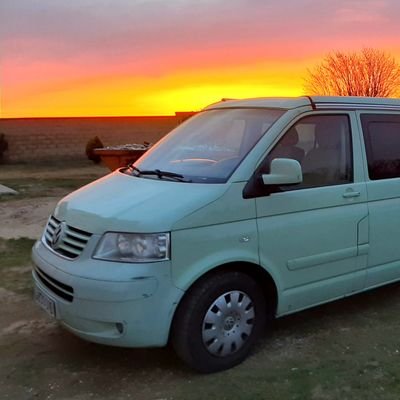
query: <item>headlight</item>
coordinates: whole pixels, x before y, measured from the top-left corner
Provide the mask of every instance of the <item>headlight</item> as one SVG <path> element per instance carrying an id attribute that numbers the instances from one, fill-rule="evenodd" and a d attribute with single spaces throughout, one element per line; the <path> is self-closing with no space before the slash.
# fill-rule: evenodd
<path id="1" fill-rule="evenodd" d="M 151 262 L 169 260 L 170 237 L 170 233 L 141 234 L 119 233 L 110 232 L 103 235 L 92 257 L 98 259 L 111 261 L 134 262 Z"/>

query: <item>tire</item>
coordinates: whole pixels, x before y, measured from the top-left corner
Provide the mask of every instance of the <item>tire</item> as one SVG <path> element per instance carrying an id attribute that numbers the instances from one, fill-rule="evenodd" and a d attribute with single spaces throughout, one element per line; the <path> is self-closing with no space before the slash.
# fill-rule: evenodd
<path id="1" fill-rule="evenodd" d="M 179 306 L 174 319 L 171 335 L 172 344 L 178 356 L 192 368 L 203 373 L 215 372 L 231 368 L 240 363 L 246 358 L 265 327 L 267 316 L 266 300 L 260 287 L 254 279 L 243 273 L 235 271 L 227 271 L 208 275 L 199 281 L 187 294 Z"/>

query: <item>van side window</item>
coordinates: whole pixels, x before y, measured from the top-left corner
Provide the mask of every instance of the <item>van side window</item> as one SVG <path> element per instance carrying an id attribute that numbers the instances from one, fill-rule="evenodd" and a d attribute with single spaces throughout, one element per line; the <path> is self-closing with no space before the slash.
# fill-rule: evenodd
<path id="1" fill-rule="evenodd" d="M 269 171 L 270 162 L 276 158 L 288 158 L 297 160 L 302 165 L 303 177 L 303 182 L 296 185 L 288 185 L 280 188 L 283 190 L 289 190 L 343 184 L 353 182 L 353 170 L 351 136 L 349 119 L 347 115 L 319 115 L 306 117 L 300 120 L 289 129 L 279 141 L 269 154 L 267 158 L 267 170 Z"/>
<path id="2" fill-rule="evenodd" d="M 370 180 L 379 180 L 400 177 L 400 115 L 386 114 L 387 115 L 379 114 L 375 115 L 371 114 L 362 114 L 361 117 L 362 128 L 365 142 L 369 176 Z"/>

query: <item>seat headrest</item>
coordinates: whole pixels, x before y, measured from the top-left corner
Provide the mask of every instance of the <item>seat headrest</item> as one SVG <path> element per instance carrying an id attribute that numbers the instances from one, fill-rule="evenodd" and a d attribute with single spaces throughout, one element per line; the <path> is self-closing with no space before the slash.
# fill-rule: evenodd
<path id="1" fill-rule="evenodd" d="M 289 129 L 289 130 L 284 136 L 281 141 L 280 144 L 284 146 L 294 146 L 298 144 L 299 138 L 298 133 L 295 127 L 293 127 Z"/>

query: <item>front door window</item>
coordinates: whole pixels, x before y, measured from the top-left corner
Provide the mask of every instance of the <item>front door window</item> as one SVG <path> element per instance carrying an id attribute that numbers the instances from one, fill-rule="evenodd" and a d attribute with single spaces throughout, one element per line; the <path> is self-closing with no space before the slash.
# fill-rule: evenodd
<path id="1" fill-rule="evenodd" d="M 348 116 L 344 115 L 319 115 L 306 117 L 300 120 L 288 130 L 269 154 L 267 160 L 267 169 L 269 169 L 270 162 L 276 158 L 288 158 L 297 160 L 302 165 L 303 177 L 303 182 L 297 185 L 285 187 L 286 190 L 301 188 L 336 185 L 353 182 L 352 152 L 351 143 L 351 134 Z"/>

